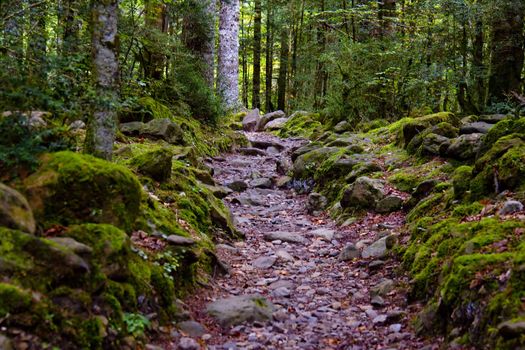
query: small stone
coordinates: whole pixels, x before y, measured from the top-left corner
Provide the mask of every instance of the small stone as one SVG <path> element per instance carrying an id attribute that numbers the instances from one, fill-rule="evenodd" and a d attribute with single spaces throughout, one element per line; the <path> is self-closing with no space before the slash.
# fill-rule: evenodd
<path id="1" fill-rule="evenodd" d="M 499 210 L 499 215 L 507 215 L 512 214 L 516 212 L 522 211 L 524 208 L 523 204 L 521 202 L 514 200 L 509 200 L 504 203 L 503 207 Z"/>
<path id="2" fill-rule="evenodd" d="M 387 316 L 383 314 L 375 317 L 372 321 L 373 324 L 377 325 L 384 324 L 386 322 L 387 318 Z"/>
<path id="3" fill-rule="evenodd" d="M 249 186 L 253 188 L 264 188 L 268 189 L 272 187 L 272 183 L 271 179 L 267 178 L 258 178 L 251 181 L 250 180 Z"/>
<path id="4" fill-rule="evenodd" d="M 7 337 L 1 334 L 0 335 L 0 349 L 5 350 L 13 350 L 14 348 L 11 340 Z"/>
<path id="5" fill-rule="evenodd" d="M 176 235 L 169 235 L 166 240 L 171 244 L 177 246 L 190 246 L 195 244 L 196 242 L 192 239 L 189 238 Z"/>
<path id="6" fill-rule="evenodd" d="M 70 130 L 74 130 L 85 129 L 86 127 L 86 123 L 81 120 L 77 120 L 73 122 L 69 125 Z"/>
<path id="7" fill-rule="evenodd" d="M 272 295 L 275 297 L 283 297 L 287 298 L 291 296 L 291 293 L 289 289 L 285 287 L 279 287 L 272 292 Z"/>
<path id="8" fill-rule="evenodd" d="M 305 243 L 306 239 L 298 234 L 294 233 L 281 231 L 276 231 L 278 232 L 269 232 L 265 234 L 264 233 L 264 238 L 266 241 L 270 241 L 279 240 L 284 242 L 293 243 Z"/>
<path id="9" fill-rule="evenodd" d="M 227 187 L 236 192 L 243 192 L 247 190 L 248 186 L 245 181 L 240 180 L 236 180 L 225 185 Z"/>
<path id="10" fill-rule="evenodd" d="M 359 251 L 355 245 L 351 243 L 348 243 L 343 249 L 339 255 L 338 259 L 341 261 L 347 261 L 352 260 L 359 257 L 360 256 L 360 252 Z"/>
<path id="11" fill-rule="evenodd" d="M 252 264 L 255 267 L 259 269 L 268 269 L 272 267 L 275 263 L 277 261 L 277 257 L 275 256 L 261 256 L 253 261 Z"/>
<path id="12" fill-rule="evenodd" d="M 200 350 L 201 347 L 197 341 L 191 338 L 186 337 L 182 337 L 179 342 L 177 349 L 180 350 Z"/>
<path id="13" fill-rule="evenodd" d="M 286 250 L 280 249 L 275 253 L 278 258 L 286 262 L 292 262 L 295 260 L 293 256 L 288 252 Z"/>
<path id="14" fill-rule="evenodd" d="M 402 327 L 402 325 L 400 324 L 393 324 L 389 326 L 389 331 L 393 333 L 399 333 L 401 331 Z"/>
<path id="15" fill-rule="evenodd" d="M 319 237 L 326 241 L 330 242 L 333 238 L 335 233 L 335 231 L 330 229 L 320 228 L 321 229 L 317 229 L 311 232 L 312 235 Z"/>
<path id="16" fill-rule="evenodd" d="M 377 295 L 371 299 L 371 304 L 374 306 L 379 307 L 383 307 L 385 305 L 385 301 L 384 300 L 381 296 Z"/>
<path id="17" fill-rule="evenodd" d="M 205 327 L 199 323 L 194 321 L 185 321 L 177 323 L 177 328 L 182 332 L 191 337 L 201 337 L 207 333 L 207 331 Z"/>
<path id="18" fill-rule="evenodd" d="M 392 291 L 395 287 L 395 283 L 393 280 L 389 279 L 384 279 L 381 281 L 376 285 L 370 289 L 370 294 L 373 299 L 376 296 L 385 296 Z"/>
<path id="19" fill-rule="evenodd" d="M 385 264 L 385 262 L 381 260 L 375 260 L 371 262 L 370 262 L 368 266 L 370 270 L 376 270 L 384 266 Z"/>
<path id="20" fill-rule="evenodd" d="M 525 321 L 505 321 L 507 322 L 499 323 L 498 328 L 499 334 L 505 338 L 509 339 L 519 337 L 525 334 Z"/>
<path id="21" fill-rule="evenodd" d="M 385 256 L 390 248 L 392 248 L 396 240 L 395 236 L 387 236 L 380 239 L 373 243 L 369 246 L 363 249 L 362 254 L 361 254 L 363 258 L 368 258 L 373 257 L 380 258 Z"/>
<path id="22" fill-rule="evenodd" d="M 235 296 L 215 301 L 207 306 L 207 312 L 217 320 L 219 324 L 225 327 L 239 325 L 248 322 L 263 322 L 272 318 L 272 315 L 275 308 L 274 305 L 265 298 L 260 295 L 243 295 L 241 296 Z"/>
<path id="23" fill-rule="evenodd" d="M 333 302 L 331 305 L 331 307 L 335 310 L 340 310 L 342 308 L 342 304 L 339 302 Z"/>

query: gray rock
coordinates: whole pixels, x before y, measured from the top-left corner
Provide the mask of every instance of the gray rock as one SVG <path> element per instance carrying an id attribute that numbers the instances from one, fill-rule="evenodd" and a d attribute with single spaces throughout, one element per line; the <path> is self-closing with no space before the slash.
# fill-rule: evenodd
<path id="1" fill-rule="evenodd" d="M 385 324 L 387 320 L 387 316 L 383 314 L 376 316 L 372 321 L 373 324 L 378 325 Z"/>
<path id="2" fill-rule="evenodd" d="M 389 326 L 389 331 L 393 333 L 399 333 L 401 331 L 402 327 L 402 325 L 398 323 L 397 324 L 393 324 Z"/>
<path id="3" fill-rule="evenodd" d="M 352 129 L 352 128 L 351 124 L 347 121 L 340 121 L 334 128 L 334 132 L 339 133 L 343 133 Z"/>
<path id="4" fill-rule="evenodd" d="M 184 333 L 191 337 L 200 337 L 207 333 L 207 331 L 205 327 L 199 323 L 195 321 L 186 321 L 180 322 L 177 324 L 177 328 Z"/>
<path id="5" fill-rule="evenodd" d="M 484 134 L 488 133 L 488 131 L 494 127 L 494 124 L 490 124 L 486 122 L 481 121 L 479 122 L 475 122 L 464 125 L 460 127 L 460 134 L 472 134 L 477 133 Z"/>
<path id="6" fill-rule="evenodd" d="M 318 148 L 311 151 L 303 154 L 297 157 L 294 162 L 293 166 L 294 176 L 297 178 L 305 178 L 309 176 L 321 163 L 331 156 L 339 152 L 341 150 L 336 147 L 325 147 L 321 148 Z"/>
<path id="7" fill-rule="evenodd" d="M 381 296 L 377 295 L 371 299 L 371 305 L 375 306 L 376 307 L 383 307 L 385 305 L 385 301 Z"/>
<path id="8" fill-rule="evenodd" d="M 203 184 L 203 186 L 207 188 L 216 198 L 222 199 L 233 193 L 234 191 L 226 186 L 212 185 Z"/>
<path id="9" fill-rule="evenodd" d="M 167 118 L 162 118 L 160 119 L 154 119 L 147 123 L 137 122 L 124 123 L 120 125 L 120 129 L 123 134 L 131 136 L 141 136 L 153 139 L 162 139 L 172 144 L 184 144 L 183 136 L 183 132 L 179 125 Z"/>
<path id="10" fill-rule="evenodd" d="M 94 251 L 93 250 L 90 246 L 84 244 L 77 241 L 72 238 L 68 237 L 52 237 L 48 239 L 62 246 L 67 248 L 76 254 L 82 255 L 85 254 L 90 254 Z"/>
<path id="11" fill-rule="evenodd" d="M 191 246 L 195 244 L 196 243 L 193 239 L 176 235 L 171 235 L 167 237 L 168 244 L 169 243 L 176 246 Z"/>
<path id="12" fill-rule="evenodd" d="M 280 287 L 278 288 L 277 288 L 272 291 L 272 295 L 275 297 L 282 297 L 287 298 L 291 296 L 291 292 L 288 288 L 284 287 Z"/>
<path id="13" fill-rule="evenodd" d="M 277 257 L 275 256 L 261 256 L 254 260 L 252 263 L 253 266 L 259 269 L 268 269 L 272 267 L 275 263 L 277 261 Z"/>
<path id="14" fill-rule="evenodd" d="M 292 178 L 288 176 L 281 176 L 276 180 L 275 184 L 277 188 L 283 188 L 289 185 L 289 184 L 292 180 Z"/>
<path id="15" fill-rule="evenodd" d="M 397 196 L 391 195 L 390 195 L 377 202 L 375 210 L 379 213 L 390 213 L 401 209 L 403 205 L 403 199 Z"/>
<path id="16" fill-rule="evenodd" d="M 318 193 L 314 192 L 313 192 L 308 195 L 307 208 L 307 212 L 312 215 L 318 215 L 327 207 L 328 203 L 328 201 L 326 197 Z"/>
<path id="17" fill-rule="evenodd" d="M 241 295 L 218 300 L 212 303 L 207 306 L 207 313 L 214 317 L 221 326 L 226 327 L 238 325 L 248 322 L 263 322 L 271 320 L 275 307 L 266 299 L 260 295 Z"/>
<path id="18" fill-rule="evenodd" d="M 360 257 L 360 253 L 356 246 L 354 244 L 350 243 L 343 248 L 338 258 L 341 261 L 348 261 Z"/>
<path id="19" fill-rule="evenodd" d="M 232 203 L 238 203 L 244 206 L 266 206 L 266 203 L 265 199 L 258 195 L 242 195 L 240 196 L 232 199 Z"/>
<path id="20" fill-rule="evenodd" d="M 378 202 L 384 198 L 384 183 L 382 180 L 367 178 L 369 177 L 360 177 L 344 191 L 342 198 L 340 202 L 343 208 L 355 207 L 356 208 L 374 208 Z"/>
<path id="21" fill-rule="evenodd" d="M 268 123 L 274 120 L 287 117 L 286 116 L 286 115 L 283 111 L 279 110 L 277 111 L 271 112 L 266 114 L 262 116 L 256 126 L 256 131 L 263 131 Z"/>
<path id="22" fill-rule="evenodd" d="M 85 129 L 86 127 L 86 123 L 81 120 L 77 120 L 73 122 L 69 125 L 69 128 L 72 130 L 78 130 Z"/>
<path id="23" fill-rule="evenodd" d="M 293 169 L 293 165 L 291 161 L 287 158 L 281 158 L 276 161 L 276 170 L 278 174 L 284 175 L 288 175 L 289 172 Z"/>
<path id="24" fill-rule="evenodd" d="M 28 120 L 28 125 L 30 129 L 32 129 L 37 130 L 46 128 L 48 124 L 47 123 L 43 118 L 42 116 L 34 115 L 32 115 Z"/>
<path id="25" fill-rule="evenodd" d="M 395 282 L 393 280 L 389 279 L 384 279 L 381 281 L 376 285 L 370 289 L 370 294 L 371 298 L 373 298 L 377 296 L 385 296 L 393 290 L 394 290 L 395 286 Z"/>
<path id="26" fill-rule="evenodd" d="M 291 254 L 285 250 L 279 249 L 281 250 L 277 250 L 276 253 L 275 253 L 278 258 L 286 262 L 292 262 L 295 260 Z"/>
<path id="27" fill-rule="evenodd" d="M 284 126 L 288 120 L 288 118 L 277 118 L 267 123 L 264 128 L 265 131 L 269 131 L 278 130 L 284 127 Z"/>
<path id="28" fill-rule="evenodd" d="M 281 151 L 285 148 L 285 146 L 278 142 L 269 140 L 249 140 L 251 145 L 256 148 L 263 149 L 263 150 L 269 148 L 269 147 L 273 147 Z"/>
<path id="29" fill-rule="evenodd" d="M 246 114 L 242 121 L 243 130 L 246 131 L 255 131 L 257 125 L 260 121 L 261 117 L 259 111 L 259 109 L 253 109 Z"/>
<path id="30" fill-rule="evenodd" d="M 445 154 L 447 156 L 456 159 L 463 160 L 467 160 L 475 158 L 481 147 L 482 143 L 482 138 L 483 134 L 477 133 L 472 133 L 459 136 L 458 138 L 452 139 L 450 144 Z"/>
<path id="31" fill-rule="evenodd" d="M 330 242 L 333 238 L 335 233 L 335 230 L 323 228 L 320 228 L 310 232 L 314 236 L 319 237 L 326 241 Z"/>
<path id="32" fill-rule="evenodd" d="M 10 228 L 19 230 L 30 233 L 34 233 L 36 229 L 36 225 L 32 210 L 26 198 L 19 192 L 1 183 L 0 184 L 0 226 L 4 226 Z"/>
<path id="33" fill-rule="evenodd" d="M 499 215 L 508 215 L 517 212 L 521 211 L 525 208 L 521 202 L 514 200 L 509 200 L 504 203 L 503 207 L 499 210 Z"/>
<path id="34" fill-rule="evenodd" d="M 191 338 L 186 337 L 182 337 L 179 342 L 178 347 L 177 345 L 177 350 L 200 350 L 201 348 L 198 342 L 195 340 Z"/>
<path id="35" fill-rule="evenodd" d="M 248 186 L 245 181 L 240 180 L 236 180 L 232 182 L 225 185 L 227 187 L 233 191 L 236 192 L 243 192 L 247 190 Z"/>
<path id="36" fill-rule="evenodd" d="M 294 233 L 283 231 L 277 231 L 275 232 L 269 232 L 264 234 L 264 239 L 267 241 L 272 241 L 279 240 L 283 242 L 294 243 L 306 243 L 306 239 L 300 235 L 296 233 Z"/>
<path id="37" fill-rule="evenodd" d="M 524 334 L 525 334 L 525 321 L 505 321 L 507 322 L 500 323 L 497 328 L 500 335 L 507 339 L 510 339 L 520 337 Z"/>
<path id="38" fill-rule="evenodd" d="M 253 188 L 271 188 L 273 184 L 272 183 L 271 179 L 262 177 L 263 178 L 258 178 L 251 181 L 250 180 L 249 186 Z"/>
<path id="39" fill-rule="evenodd" d="M 430 133 L 424 137 L 422 142 L 421 149 L 423 154 L 432 155 L 440 155 L 447 150 L 451 142 L 449 138 L 434 133 Z"/>
<path id="40" fill-rule="evenodd" d="M 385 256 L 388 251 L 395 243 L 395 236 L 387 236 L 380 239 L 373 243 L 369 246 L 364 248 L 361 254 L 363 258 L 381 258 Z"/>
<path id="41" fill-rule="evenodd" d="M 263 157 L 268 155 L 266 152 L 260 149 L 252 147 L 245 147 L 243 148 L 239 148 L 237 151 L 242 154 L 244 155 L 251 156 L 263 156 Z"/>
<path id="42" fill-rule="evenodd" d="M 483 115 L 479 117 L 479 121 L 489 123 L 491 124 L 495 124 L 504 119 L 508 116 L 504 114 L 493 114 L 491 115 Z"/>

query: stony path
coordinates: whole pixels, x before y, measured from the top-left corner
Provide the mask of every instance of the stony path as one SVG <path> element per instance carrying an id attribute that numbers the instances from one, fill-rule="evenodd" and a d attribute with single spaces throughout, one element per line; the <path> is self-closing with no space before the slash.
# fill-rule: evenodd
<path id="1" fill-rule="evenodd" d="M 404 222 L 400 212 L 386 216 L 369 215 L 361 221 L 343 229 L 339 228 L 327 216 L 317 217 L 308 215 L 306 209 L 307 197 L 288 190 L 276 188 L 263 179 L 277 180 L 276 161 L 288 157 L 289 151 L 305 142 L 300 140 L 280 140 L 268 134 L 247 134 L 261 149 L 268 143 L 278 143 L 284 147 L 272 147 L 262 152 L 251 150 L 216 158 L 212 162 L 217 182 L 224 185 L 240 180 L 249 185 L 247 190 L 234 193 L 224 199 L 234 215 L 238 229 L 245 234 L 246 240 L 230 246 L 224 244 L 218 245 L 218 256 L 231 266 L 231 274 L 214 279 L 207 288 L 203 288 L 187 301 L 194 319 L 207 327 L 209 333 L 199 342 L 211 349 L 437 349 L 438 345 L 423 341 L 415 336 L 410 326 L 410 319 L 418 306 L 407 306 L 403 287 L 407 281 L 396 275 L 397 263 L 391 259 L 379 260 L 359 258 L 345 261 L 339 259 L 340 253 L 350 241 L 360 248 L 395 230 Z M 276 309 L 270 322 L 221 328 L 205 312 L 202 306 L 216 299 L 247 294 L 260 294 L 275 304 Z M 286 234 L 299 235 L 303 240 L 297 243 L 287 242 Z M 272 240 L 264 235 L 276 232 L 285 232 L 284 238 Z M 244 185 L 237 183 L 240 191 Z"/>

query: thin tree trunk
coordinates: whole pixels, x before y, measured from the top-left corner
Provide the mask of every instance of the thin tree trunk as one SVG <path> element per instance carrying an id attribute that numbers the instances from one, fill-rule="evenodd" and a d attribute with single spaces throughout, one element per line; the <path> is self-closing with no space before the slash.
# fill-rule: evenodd
<path id="1" fill-rule="evenodd" d="M 221 0 L 220 18 L 219 25 L 219 41 L 218 64 L 218 81 L 217 83 L 218 91 L 227 110 L 236 110 L 239 106 L 239 86 L 238 82 L 239 60 L 239 0 Z"/>
<path id="2" fill-rule="evenodd" d="M 244 106 L 248 106 L 248 74 L 247 49 L 247 42 L 246 38 L 248 35 L 244 32 L 245 30 L 244 19 L 242 15 L 240 18 L 240 27 L 241 35 L 240 33 L 241 40 L 240 47 L 241 55 L 242 77 L 242 90 L 241 94 L 242 98 L 242 103 Z"/>
<path id="3" fill-rule="evenodd" d="M 271 10 L 272 6 L 272 0 L 267 0 L 266 32 L 266 46 L 265 87 L 265 110 L 267 113 L 273 111 L 272 100 L 272 94 L 273 72 L 273 35 L 272 12 Z"/>
<path id="4" fill-rule="evenodd" d="M 80 17 L 79 9 L 80 5 L 78 0 L 63 0 L 63 22 L 64 27 L 62 41 L 62 50 L 64 55 L 68 55 L 78 53 L 79 34 L 82 23 Z"/>
<path id="5" fill-rule="evenodd" d="M 286 26 L 283 26 L 281 33 L 281 37 L 280 44 L 281 45 L 280 52 L 280 64 L 278 80 L 278 110 L 286 111 L 286 95 L 287 83 L 288 61 L 289 48 L 288 41 L 289 39 L 288 34 L 288 30 Z"/>
<path id="6" fill-rule="evenodd" d="M 164 71 L 165 57 L 163 53 L 159 52 L 159 49 L 156 44 L 155 32 L 163 33 L 166 27 L 165 23 L 166 17 L 166 9 L 164 4 L 159 0 L 145 0 L 145 15 L 146 21 L 145 21 L 148 32 L 146 36 L 147 43 L 145 46 L 148 57 L 145 63 L 144 71 L 147 78 L 158 80 L 162 78 Z"/>
<path id="7" fill-rule="evenodd" d="M 216 0 L 205 0 L 205 5 L 204 10 L 206 18 L 207 30 L 207 34 L 206 36 L 202 54 L 204 63 L 204 77 L 210 88 L 213 89 L 214 87 L 214 78 L 215 44 L 215 38 L 216 10 Z"/>
<path id="8" fill-rule="evenodd" d="M 484 41 L 483 34 L 483 23 L 481 19 L 477 19 L 475 26 L 475 33 L 473 42 L 472 67 L 473 70 L 472 75 L 474 76 L 475 84 L 475 92 L 478 109 L 481 109 L 485 104 L 485 94 L 484 73 L 485 69 L 483 61 L 484 57 L 483 52 Z"/>
<path id="9" fill-rule="evenodd" d="M 525 4 L 521 1 L 506 0 L 498 6 L 499 13 L 493 17 L 492 29 L 491 55 L 489 85 L 489 99 L 496 101 L 504 101 L 507 94 L 513 91 L 518 91 L 521 83 L 521 77 L 524 61 L 524 46 L 525 38 L 523 33 L 525 12 Z"/>
<path id="10" fill-rule="evenodd" d="M 1 4 L 2 12 L 6 14 L 7 19 L 4 24 L 4 45 L 7 50 L 7 54 L 11 57 L 18 59 L 18 65 L 21 66 L 23 61 L 22 59 L 23 53 L 23 28 L 24 24 L 21 15 L 13 15 L 23 7 L 23 0 L 14 0 Z"/>
<path id="11" fill-rule="evenodd" d="M 255 13 L 254 20 L 253 51 L 253 77 L 252 108 L 260 108 L 260 96 L 261 74 L 261 37 L 262 17 L 261 0 L 255 0 L 254 9 Z"/>
<path id="12" fill-rule="evenodd" d="M 98 100 L 93 113 L 90 119 L 86 136 L 86 143 L 85 148 L 86 152 L 104 159 L 112 159 L 113 145 L 115 138 L 117 119 L 116 103 L 118 99 L 119 73 L 118 49 L 118 0 L 94 0 L 92 7 L 92 51 L 93 77 Z"/>
<path id="13" fill-rule="evenodd" d="M 46 15 L 47 7 L 45 2 L 37 6 L 31 6 L 32 4 L 36 4 L 36 0 L 31 0 L 29 4 L 30 5 L 30 13 L 29 15 L 31 32 L 29 37 L 29 41 L 27 50 L 28 68 L 29 74 L 33 82 L 39 86 L 46 84 L 46 49 L 47 45 L 46 24 Z"/>

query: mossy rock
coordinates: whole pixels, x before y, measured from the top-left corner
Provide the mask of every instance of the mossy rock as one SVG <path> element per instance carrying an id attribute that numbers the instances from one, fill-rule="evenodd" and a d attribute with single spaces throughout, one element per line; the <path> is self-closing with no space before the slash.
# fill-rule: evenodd
<path id="1" fill-rule="evenodd" d="M 440 113 L 432 114 L 417 118 L 410 119 L 410 118 L 405 119 L 398 129 L 397 143 L 403 147 L 407 147 L 414 137 L 415 137 L 419 134 L 423 133 L 426 129 L 441 123 L 447 123 L 453 126 L 457 125 L 459 121 L 457 117 L 453 113 L 447 112 L 442 112 Z M 439 132 L 439 128 L 436 130 L 434 130 Z"/>
<path id="2" fill-rule="evenodd" d="M 340 148 L 334 147 L 321 147 L 308 152 L 301 155 L 296 158 L 293 165 L 294 177 L 302 179 L 312 178 L 315 173 L 320 165 L 327 159 L 337 154 L 342 152 Z"/>
<path id="3" fill-rule="evenodd" d="M 142 193 L 141 185 L 129 169 L 91 156 L 66 151 L 45 155 L 42 159 L 42 163 L 38 171 L 25 179 L 23 183 L 24 189 L 36 218 L 47 227 L 53 224 L 67 225 L 86 222 L 111 224 L 130 232 L 139 211 Z"/>
<path id="4" fill-rule="evenodd" d="M 318 136 L 322 133 L 322 124 L 320 120 L 320 115 L 316 113 L 307 112 L 299 111 L 292 114 L 288 119 L 282 128 L 277 132 L 277 136 L 284 138 L 289 137 L 304 137 L 310 139 L 313 137 Z"/>
<path id="5" fill-rule="evenodd" d="M 457 199 L 463 199 L 468 193 L 470 189 L 470 185 L 472 177 L 472 166 L 459 166 L 454 172 L 452 178 L 453 187 L 454 191 L 454 197 Z"/>
<path id="6" fill-rule="evenodd" d="M 497 194 L 505 190 L 525 190 L 525 134 L 513 134 L 504 137 L 497 141 L 489 151 L 476 161 L 473 172 L 474 177 L 470 185 L 471 194 L 473 199 L 478 199 Z"/>
<path id="7" fill-rule="evenodd" d="M 431 135 L 437 135 L 443 138 L 454 138 L 458 136 L 459 130 L 451 124 L 447 122 L 442 122 L 438 124 L 427 128 L 414 136 L 411 140 L 406 147 L 408 152 L 413 154 L 417 153 L 421 146 L 429 143 L 428 140 L 431 137 L 437 138 Z M 433 154 L 439 154 L 439 146 L 437 152 L 433 152 Z"/>
<path id="8" fill-rule="evenodd" d="M 138 156 L 131 160 L 131 165 L 135 167 L 142 174 L 160 182 L 168 180 L 171 176 L 173 152 L 166 148 L 159 148 L 161 149 L 154 150 Z"/>
<path id="9" fill-rule="evenodd" d="M 1 183 L 0 184 L 0 226 L 3 226 L 15 229 L 19 229 L 26 232 L 34 233 L 36 229 L 36 225 L 31 208 L 26 199 L 21 193 Z"/>
<path id="10" fill-rule="evenodd" d="M 19 287 L 15 285 L 7 283 L 0 282 L 0 317 L 4 317 L 8 314 L 17 314 L 15 313 L 26 311 L 30 309 L 32 302 L 32 298 L 30 292 L 26 291 Z"/>
<path id="11" fill-rule="evenodd" d="M 498 140 L 503 137 L 508 135 L 515 134 L 525 134 L 525 117 L 519 118 L 519 119 L 508 117 L 498 122 L 485 136 L 479 153 L 482 155 L 489 151 Z"/>

